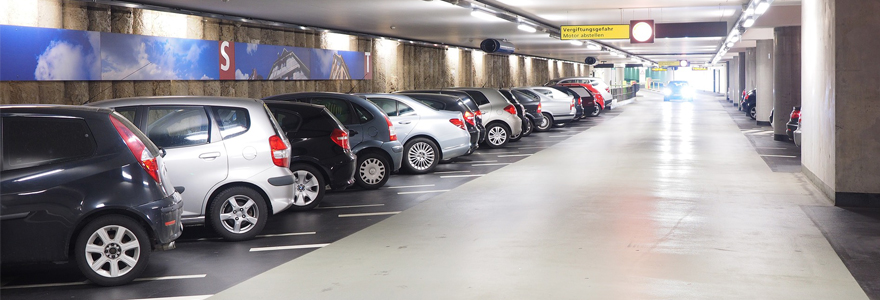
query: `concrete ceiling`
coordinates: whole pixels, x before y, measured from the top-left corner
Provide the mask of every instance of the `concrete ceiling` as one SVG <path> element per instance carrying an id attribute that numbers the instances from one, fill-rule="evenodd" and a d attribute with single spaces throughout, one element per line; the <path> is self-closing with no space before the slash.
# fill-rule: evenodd
<path id="1" fill-rule="evenodd" d="M 552 38 L 545 33 L 529 33 L 517 30 L 514 23 L 501 20 L 487 21 L 470 16 L 470 10 L 439 0 L 378 0 L 364 1 L 342 0 L 163 0 L 132 0 L 131 2 L 297 24 L 407 39 L 426 41 L 458 46 L 478 47 L 480 41 L 487 38 L 505 39 L 515 44 L 518 53 L 565 60 L 581 61 L 588 56 L 595 56 L 606 62 L 627 62 L 626 58 L 618 58 Z M 498 7 L 552 26 L 571 25 L 627 24 L 633 19 L 652 19 L 659 23 L 712 22 L 723 21 L 732 24 L 739 16 L 747 0 L 619 0 L 615 1 L 593 0 L 482 0 L 478 2 Z M 694 61 L 709 61 L 721 42 L 720 38 L 676 38 L 658 40 L 653 44 L 630 44 L 628 40 L 607 40 L 602 42 L 656 61 L 686 59 Z M 768 14 L 773 12 L 777 4 L 789 5 L 800 0 L 776 0 Z M 789 23 L 792 16 L 790 10 L 778 15 Z M 799 23 L 799 5 L 797 19 Z"/>

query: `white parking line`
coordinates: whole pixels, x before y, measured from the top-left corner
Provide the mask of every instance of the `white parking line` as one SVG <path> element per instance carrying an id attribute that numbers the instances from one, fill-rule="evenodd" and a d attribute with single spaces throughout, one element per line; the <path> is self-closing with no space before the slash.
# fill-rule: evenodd
<path id="1" fill-rule="evenodd" d="M 501 155 L 497 156 L 500 158 L 505 157 L 521 157 L 530 156 L 534 154 L 517 154 L 515 155 Z"/>
<path id="2" fill-rule="evenodd" d="M 393 189 L 410 188 L 429 187 L 436 186 L 433 184 L 428 184 L 426 185 L 421 185 L 403 186 L 390 186 L 386 187 L 389 189 Z"/>
<path id="3" fill-rule="evenodd" d="M 534 146 L 532 147 L 520 147 L 516 149 L 544 149 L 548 147 L 542 146 Z"/>
<path id="4" fill-rule="evenodd" d="M 480 153 L 478 154 L 487 155 L 506 154 L 508 154 L 521 153 L 518 151 L 514 151 L 512 152 L 488 152 Z"/>
<path id="5" fill-rule="evenodd" d="M 440 193 L 450 191 L 448 190 L 431 190 L 427 191 L 418 191 L 404 192 L 400 192 L 396 193 L 399 195 L 412 194 L 416 194 L 435 193 Z"/>
<path id="6" fill-rule="evenodd" d="M 553 138 L 566 138 L 571 137 L 576 135 L 559 135 L 557 136 L 548 136 L 546 137 Z"/>
<path id="7" fill-rule="evenodd" d="M 443 171 L 441 172 L 434 172 L 434 174 L 446 174 L 463 173 L 468 173 L 472 171 Z"/>
<path id="8" fill-rule="evenodd" d="M 498 162 L 498 160 L 488 160 L 484 161 L 476 161 L 466 162 L 471 164 L 484 163 L 489 163 Z"/>
<path id="9" fill-rule="evenodd" d="M 128 299 L 131 300 L 204 300 L 214 295 L 196 295 L 194 296 L 188 296 L 170 297 L 152 298 L 148 298 Z"/>
<path id="10" fill-rule="evenodd" d="M 21 285 L 17 285 L 0 287 L 0 290 L 13 289 L 35 288 L 56 287 L 84 285 L 90 283 L 87 281 L 81 281 L 79 282 L 55 283 L 41 284 Z M 153 277 L 138 278 L 133 281 L 154 281 L 169 280 L 186 279 L 203 278 L 207 276 L 207 274 L 197 274 L 195 275 L 183 275 L 175 276 Z"/>
<path id="11" fill-rule="evenodd" d="M 263 247 L 252 248 L 248 251 L 250 252 L 274 251 L 281 250 L 287 250 L 304 249 L 308 249 L 321 248 L 330 244 L 317 244 L 297 245 L 285 246 Z"/>
<path id="12" fill-rule="evenodd" d="M 456 175 L 442 176 L 439 178 L 455 178 L 472 177 L 480 177 L 486 175 L 484 174 L 473 174 L 471 175 Z"/>
<path id="13" fill-rule="evenodd" d="M 315 208 L 317 209 L 343 209 L 352 208 L 371 207 L 383 206 L 386 204 L 369 204 L 365 205 L 359 205 L 339 206 L 334 206 L 320 207 Z"/>
<path id="14" fill-rule="evenodd" d="M 761 155 L 759 156 L 766 157 L 773 157 L 790 158 L 797 158 L 797 156 L 781 155 Z"/>
<path id="15" fill-rule="evenodd" d="M 264 238 L 267 237 L 278 237 L 291 236 L 310 235 L 314 235 L 317 233 L 315 232 L 299 232 L 297 233 L 289 233 L 275 234 L 257 235 L 256 237 Z"/>
<path id="16" fill-rule="evenodd" d="M 508 165 L 512 163 L 487 163 L 485 164 L 477 164 L 471 165 L 475 167 L 482 166 L 493 166 Z"/>
<path id="17" fill-rule="evenodd" d="M 374 216 L 391 215 L 400 214 L 400 211 L 395 211 L 393 212 L 386 212 L 368 213 L 348 214 L 342 214 L 338 215 L 339 218 L 352 217 Z"/>

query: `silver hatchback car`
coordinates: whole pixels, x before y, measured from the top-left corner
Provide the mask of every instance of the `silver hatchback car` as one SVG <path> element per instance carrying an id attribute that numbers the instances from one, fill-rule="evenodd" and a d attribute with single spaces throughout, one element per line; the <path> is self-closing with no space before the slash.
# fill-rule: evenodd
<path id="1" fill-rule="evenodd" d="M 547 131 L 554 125 L 563 125 L 573 120 L 576 115 L 575 100 L 574 98 L 554 89 L 545 87 L 523 87 L 513 89 L 531 98 L 540 100 L 542 111 L 542 120 L 534 126 L 536 131 Z M 555 97 L 551 96 L 554 94 L 558 95 Z"/>
<path id="2" fill-rule="evenodd" d="M 181 190 L 184 206 L 182 221 L 185 225 L 207 223 L 222 237 L 229 240 L 243 240 L 253 238 L 263 229 L 269 215 L 280 212 L 294 205 L 294 184 L 296 179 L 289 168 L 290 144 L 274 118 L 261 100 L 238 98 L 208 97 L 147 97 L 108 100 L 88 105 L 112 108 L 130 120 L 158 146 L 168 152 L 164 158 L 171 181 Z"/>
<path id="3" fill-rule="evenodd" d="M 502 147 L 511 140 L 511 137 L 518 136 L 522 133 L 522 120 L 517 114 L 516 107 L 505 98 L 498 89 L 488 88 L 453 88 L 453 90 L 459 90 L 467 93 L 479 104 L 479 108 L 482 112 L 482 120 L 487 132 L 487 136 L 485 142 L 490 148 L 498 148 Z"/>
<path id="4" fill-rule="evenodd" d="M 471 147 L 470 136 L 467 130 L 464 118 L 460 112 L 444 111 L 435 109 L 407 96 L 392 94 L 363 94 L 367 99 L 375 104 L 388 115 L 394 126 L 399 140 L 404 144 L 403 159 L 403 168 L 410 173 L 421 174 L 433 171 L 440 160 L 447 160 L 467 154 Z"/>

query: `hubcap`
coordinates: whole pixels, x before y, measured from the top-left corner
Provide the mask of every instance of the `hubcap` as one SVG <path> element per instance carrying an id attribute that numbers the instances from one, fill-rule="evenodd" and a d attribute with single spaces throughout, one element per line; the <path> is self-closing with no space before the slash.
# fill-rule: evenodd
<path id="1" fill-rule="evenodd" d="M 503 128 L 499 126 L 495 126 L 490 129 L 488 133 L 488 138 L 489 142 L 493 145 L 502 145 L 507 140 L 508 136 L 507 132 Z"/>
<path id="2" fill-rule="evenodd" d="M 91 234 L 86 244 L 85 255 L 86 261 L 93 271 L 99 275 L 112 278 L 125 275 L 133 269 L 139 260 L 141 252 L 139 241 L 133 232 L 122 226 L 114 225 L 109 225 L 101 228 Z"/>
<path id="3" fill-rule="evenodd" d="M 368 184 L 372 185 L 377 184 L 382 181 L 385 176 L 385 167 L 383 163 L 378 159 L 374 158 L 368 158 L 362 162 L 359 168 L 359 175 L 362 181 Z"/>
<path id="4" fill-rule="evenodd" d="M 259 211 L 255 201 L 249 197 L 244 195 L 235 195 L 225 200 L 221 206 L 220 211 L 220 221 L 225 229 L 230 232 L 238 234 L 245 233 L 253 229 L 256 225 L 258 221 Z"/>
<path id="5" fill-rule="evenodd" d="M 541 124 L 538 126 L 543 129 L 545 128 L 548 128 L 550 125 L 550 120 L 548 116 L 544 115 L 542 117 Z"/>
<path id="6" fill-rule="evenodd" d="M 433 147 L 425 142 L 418 142 L 413 144 L 407 153 L 410 166 L 417 170 L 425 170 L 432 166 L 435 160 L 435 153 Z"/>
<path id="7" fill-rule="evenodd" d="M 298 170 L 293 172 L 295 189 L 294 190 L 295 197 L 294 198 L 294 205 L 301 206 L 306 206 L 312 203 L 319 196 L 320 190 L 320 184 L 315 175 L 308 171 L 304 170 Z"/>

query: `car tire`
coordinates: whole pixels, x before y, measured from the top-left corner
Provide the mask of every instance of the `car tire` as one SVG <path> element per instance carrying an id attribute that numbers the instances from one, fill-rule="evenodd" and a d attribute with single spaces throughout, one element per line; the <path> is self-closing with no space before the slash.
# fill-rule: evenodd
<path id="1" fill-rule="evenodd" d="M 525 118 L 523 122 L 524 122 L 523 130 L 521 136 L 522 137 L 528 137 L 533 132 L 534 128 L 534 123 L 531 118 Z"/>
<path id="2" fill-rule="evenodd" d="M 487 128 L 487 136 L 485 144 L 490 148 L 496 149 L 505 146 L 511 138 L 511 131 L 507 125 L 499 123 L 492 123 Z"/>
<path id="3" fill-rule="evenodd" d="M 357 167 L 355 176 L 355 180 L 358 186 L 362 188 L 371 190 L 380 188 L 385 185 L 389 178 L 392 171 L 391 165 L 387 158 L 380 154 L 374 152 L 358 153 Z"/>
<path id="4" fill-rule="evenodd" d="M 252 239 L 263 229 L 267 221 L 269 214 L 266 201 L 262 195 L 252 188 L 241 186 L 236 186 L 224 190 L 217 194 L 212 200 L 209 209 L 209 217 L 210 223 L 215 232 L 227 240 L 232 241 L 239 241 Z"/>
<path id="5" fill-rule="evenodd" d="M 85 277 L 94 283 L 103 286 L 113 286 L 125 284 L 140 276 L 148 263 L 151 250 L 151 243 L 148 235 L 142 225 L 128 217 L 120 215 L 108 215 L 97 218 L 84 226 L 75 242 L 75 260 L 78 267 Z"/>
<path id="6" fill-rule="evenodd" d="M 438 163 L 439 163 L 441 154 L 439 148 L 434 142 L 429 139 L 428 138 L 417 138 L 411 139 L 404 144 L 404 161 L 403 166 L 408 173 L 417 174 L 424 174 L 433 171 Z"/>
<path id="7" fill-rule="evenodd" d="M 590 113 L 590 117 L 596 117 L 602 114 L 602 110 L 599 104 L 595 104 L 594 107 L 593 111 Z"/>
<path id="8" fill-rule="evenodd" d="M 752 107 L 749 112 L 749 117 L 752 119 L 756 119 L 756 113 L 757 115 L 756 108 L 757 107 Z"/>
<path id="9" fill-rule="evenodd" d="M 539 124 L 535 124 L 534 130 L 538 132 L 545 132 L 549 130 L 552 127 L 553 123 L 553 117 L 546 113 L 542 113 L 542 117 Z"/>
<path id="10" fill-rule="evenodd" d="M 319 205 L 325 194 L 326 186 L 325 180 L 321 172 L 314 167 L 306 164 L 299 163 L 291 165 L 290 169 L 294 177 L 294 201 L 289 209 L 296 211 L 303 211 L 313 209 Z"/>

